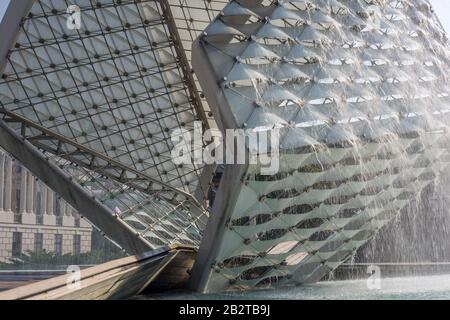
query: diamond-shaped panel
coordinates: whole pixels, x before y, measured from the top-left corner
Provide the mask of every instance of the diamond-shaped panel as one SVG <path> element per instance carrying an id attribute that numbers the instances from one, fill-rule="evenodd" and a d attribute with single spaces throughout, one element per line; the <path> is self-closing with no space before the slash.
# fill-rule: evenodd
<path id="1" fill-rule="evenodd" d="M 215 209 L 215 237 L 206 237 L 202 245 L 197 269 L 199 288 L 204 291 L 231 290 L 304 283 L 319 280 L 347 259 L 428 185 L 448 163 L 448 128 L 450 111 L 448 85 L 448 53 L 447 40 L 427 1 L 344 0 L 254 1 L 241 0 L 230 2 L 199 38 L 193 50 L 194 67 L 220 127 L 224 129 L 246 129 L 250 132 L 270 131 L 280 127 L 280 171 L 274 176 L 262 176 L 259 165 L 249 165 L 239 169 L 230 166 L 226 169 Z"/>

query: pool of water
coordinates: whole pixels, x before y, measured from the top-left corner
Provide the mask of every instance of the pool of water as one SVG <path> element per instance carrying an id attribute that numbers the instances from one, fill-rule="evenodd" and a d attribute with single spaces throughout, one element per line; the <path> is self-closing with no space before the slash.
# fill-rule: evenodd
<path id="1" fill-rule="evenodd" d="M 366 300 L 385 299 L 393 300 L 398 299 L 450 299 L 450 275 L 438 275 L 434 276 L 401 277 L 381 279 L 379 283 L 374 281 L 366 280 L 331 281 L 318 283 L 305 286 L 273 290 L 267 290 L 237 293 L 210 294 L 206 295 L 187 293 L 176 293 L 145 297 L 144 299 L 191 299 L 195 300 L 210 299 L 218 300 L 227 299 L 285 299 L 289 300 L 293 299 L 298 300 L 337 299 L 362 299 Z"/>

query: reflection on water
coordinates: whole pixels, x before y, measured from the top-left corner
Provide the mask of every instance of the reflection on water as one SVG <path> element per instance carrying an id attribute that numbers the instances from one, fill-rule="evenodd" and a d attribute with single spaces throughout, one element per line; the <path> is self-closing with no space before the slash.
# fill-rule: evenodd
<path id="1" fill-rule="evenodd" d="M 436 276 L 424 276 L 412 277 L 390 278 L 381 279 L 380 285 L 380 289 L 368 289 L 367 280 L 336 281 L 322 282 L 300 287 L 274 290 L 239 293 L 233 293 L 206 295 L 183 293 L 146 297 L 143 299 L 193 299 L 197 300 L 206 299 L 282 299 L 311 299 L 315 300 L 320 299 L 450 299 L 450 275 L 440 275 Z"/>

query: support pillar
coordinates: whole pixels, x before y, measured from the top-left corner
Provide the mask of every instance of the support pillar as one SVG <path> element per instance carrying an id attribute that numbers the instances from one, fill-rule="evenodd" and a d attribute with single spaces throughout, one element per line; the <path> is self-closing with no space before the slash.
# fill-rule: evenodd
<path id="1" fill-rule="evenodd" d="M 70 206 L 64 201 L 62 201 L 61 206 L 61 213 L 63 217 L 63 225 L 69 227 L 74 227 L 75 225 L 75 221 L 74 217 L 70 214 Z"/>
<path id="2" fill-rule="evenodd" d="M 4 181 L 5 165 L 6 155 L 4 154 L 0 154 L 0 211 L 1 213 L 4 209 Z"/>

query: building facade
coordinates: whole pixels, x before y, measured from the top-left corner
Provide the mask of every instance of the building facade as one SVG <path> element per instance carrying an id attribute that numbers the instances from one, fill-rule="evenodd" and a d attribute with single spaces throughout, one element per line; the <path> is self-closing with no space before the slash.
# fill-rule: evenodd
<path id="1" fill-rule="evenodd" d="M 79 214 L 56 194 L 37 179 L 17 161 L 0 151 L 0 261 L 4 262 L 27 251 L 41 251 L 54 252 L 58 254 L 90 252 L 91 248 L 92 227 L 86 220 L 81 218 Z"/>

